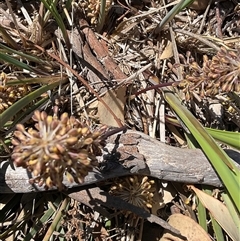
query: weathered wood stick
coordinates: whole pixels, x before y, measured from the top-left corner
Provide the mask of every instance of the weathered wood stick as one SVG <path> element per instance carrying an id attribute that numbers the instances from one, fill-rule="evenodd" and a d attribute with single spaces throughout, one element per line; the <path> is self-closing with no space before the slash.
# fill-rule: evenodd
<path id="1" fill-rule="evenodd" d="M 85 182 L 81 184 L 64 182 L 67 188 L 81 186 L 85 186 L 112 178 L 134 174 L 151 176 L 166 181 L 173 181 L 192 184 L 206 184 L 218 187 L 223 185 L 208 160 L 201 150 L 183 149 L 169 146 L 154 139 L 140 132 L 132 131 L 127 131 L 126 133 L 113 135 L 107 139 L 107 144 L 103 151 L 103 155 L 99 159 L 100 164 L 98 169 L 96 169 L 85 178 Z M 28 180 L 33 176 L 24 169 L 14 167 L 9 160 L 1 163 L 0 172 L 0 193 L 22 192 L 21 193 L 44 191 L 44 187 L 39 187 L 36 185 L 31 185 Z M 233 151 L 227 151 L 228 155 L 233 159 L 238 167 L 240 162 L 240 153 Z"/>

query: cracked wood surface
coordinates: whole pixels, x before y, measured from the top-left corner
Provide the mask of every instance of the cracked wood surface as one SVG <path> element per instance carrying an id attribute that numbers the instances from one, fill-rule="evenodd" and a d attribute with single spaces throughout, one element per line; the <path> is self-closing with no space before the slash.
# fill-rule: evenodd
<path id="1" fill-rule="evenodd" d="M 110 178 L 118 177 L 133 174 L 139 174 L 154 177 L 166 181 L 173 181 L 191 184 L 199 183 L 206 184 L 218 187 L 222 186 L 222 184 L 211 165 L 201 150 L 185 149 L 169 146 L 154 139 L 140 132 L 132 131 L 130 130 L 123 134 L 115 134 L 107 139 L 107 144 L 103 151 L 102 155 L 99 159 L 100 164 L 98 169 L 96 169 L 87 176 L 84 183 L 80 184 L 64 182 L 65 186 L 69 188 L 80 186 L 84 187 Z M 24 193 L 29 192 L 44 191 L 44 188 L 29 184 L 28 180 L 31 178 L 31 173 L 28 173 L 25 169 L 13 167 L 10 161 L 1 162 L 0 175 L 0 193 L 22 192 Z M 230 150 L 226 152 L 236 163 L 240 163 L 240 153 Z"/>

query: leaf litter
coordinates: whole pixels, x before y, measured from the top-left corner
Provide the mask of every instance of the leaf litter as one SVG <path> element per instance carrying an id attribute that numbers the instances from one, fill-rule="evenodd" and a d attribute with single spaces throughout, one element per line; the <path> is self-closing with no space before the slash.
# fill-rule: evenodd
<path id="1" fill-rule="evenodd" d="M 72 2 L 73 10 L 67 7 L 67 1 L 57 2 L 56 6 L 60 13 L 69 11 L 68 16 L 73 13 L 74 19 L 65 21 L 75 56 L 69 52 L 55 20 L 46 14 L 43 20 L 44 6 L 40 1 L 0 1 L 1 43 L 16 50 L 22 49 L 23 52 L 41 59 L 46 64 L 40 64 L 35 60 L 23 59 L 29 66 L 37 69 L 36 73 L 22 71 L 15 67 L 0 60 L 2 73 L 7 74 L 8 81 L 15 79 L 42 77 L 43 73 L 50 76 L 68 73 L 70 82 L 50 91 L 51 101 L 46 102 L 40 107 L 51 113 L 52 106 L 58 105 L 62 113 L 66 111 L 84 121 L 93 129 L 102 124 L 118 127 L 123 123 L 129 128 L 143 132 L 170 145 L 185 148 L 186 143 L 182 128 L 172 123 L 176 120 L 176 116 L 165 102 L 161 93 L 155 90 L 144 91 L 147 87 L 158 84 L 175 82 L 174 89 L 180 98 L 204 126 L 239 132 L 240 122 L 239 87 L 240 83 L 239 58 L 235 57 L 240 48 L 239 28 L 240 24 L 240 6 L 238 0 L 224 1 L 197 1 L 191 6 L 179 12 L 169 24 L 165 25 L 159 34 L 155 34 L 156 28 L 170 9 L 175 5 L 177 1 L 131 0 L 107 1 L 105 21 L 102 29 L 99 32 L 100 1 L 76 1 Z M 99 240 L 143 240 L 157 238 L 164 241 L 165 232 L 163 228 L 151 226 L 149 233 L 142 218 L 136 217 L 131 221 L 122 211 L 117 209 L 104 208 L 99 212 L 73 199 L 68 199 L 68 204 L 60 222 L 52 235 L 52 240 L 86 240 L 90 239 Z M 12 199 L 2 202 L 1 213 L 6 220 L 1 220 L 1 239 L 30 240 L 29 236 L 47 240 L 47 230 L 59 211 L 58 207 L 67 200 L 55 194 L 36 194 L 28 200 L 26 194 L 22 194 L 24 202 L 16 202 Z M 166 185 L 159 180 L 155 180 L 156 190 L 154 194 L 154 214 L 166 221 L 169 217 L 170 224 L 191 240 L 200 237 L 204 241 L 215 237 L 210 223 L 208 235 L 196 222 L 197 214 L 194 208 L 194 199 L 191 199 L 189 205 L 185 202 L 190 192 L 185 192 L 181 183 L 170 183 Z M 219 50 L 229 71 L 223 74 L 221 91 L 216 92 L 214 88 L 198 77 L 213 63 Z M 77 80 L 75 72 L 59 68 L 62 63 L 48 54 L 55 52 L 82 77 Z M 182 229 L 171 224 L 171 220 L 178 217 L 177 223 L 190 225 Z M 203 236 L 198 235 L 196 230 L 195 237 L 189 237 L 184 231 L 191 231 L 195 227 Z M 104 191 L 109 191 L 112 182 L 98 184 Z M 1 131 L 1 138 L 12 128 L 4 127 Z M 140 180 L 133 176 L 130 182 L 137 186 Z M 235 233 L 225 228 L 226 233 L 234 240 Z M 12 146 L 8 144 L 3 150 L 4 154 Z M 232 69 L 232 62 L 237 63 L 238 69 Z M 229 55 L 235 60 L 228 63 Z M 39 84 L 33 83 L 32 88 L 37 88 Z M 42 220 L 42 226 L 34 225 Z M 6 100 L 0 96 L 1 104 Z M 31 216 L 28 207 L 32 207 Z M 231 73 L 237 77 L 230 78 Z M 3 106 L 14 104 L 9 102 Z M 156 233 L 156 229 L 160 229 L 160 233 Z M 139 95 L 135 93 L 144 90 Z M 237 95 L 231 93 L 234 89 Z M 17 59 L 22 61 L 18 54 Z M 222 65 L 221 60 L 217 64 Z M 82 82 L 81 78 L 87 81 Z"/>

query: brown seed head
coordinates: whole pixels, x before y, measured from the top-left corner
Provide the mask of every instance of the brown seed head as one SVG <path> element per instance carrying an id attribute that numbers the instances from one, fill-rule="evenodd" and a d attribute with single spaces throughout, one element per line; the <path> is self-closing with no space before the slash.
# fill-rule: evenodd
<path id="1" fill-rule="evenodd" d="M 189 93 L 192 95 L 192 92 L 189 92 L 190 89 L 199 95 L 203 98 L 206 96 L 212 96 L 216 95 L 221 92 L 239 92 L 240 87 L 240 49 L 237 50 L 237 52 L 229 51 L 221 47 L 220 51 L 210 60 L 206 55 L 203 59 L 203 65 L 202 69 L 196 62 L 190 63 L 190 72 L 185 78 L 179 85 L 180 88 L 183 88 L 183 90 L 189 98 Z M 203 84 L 202 88 L 199 88 L 201 82 Z"/>
<path id="2" fill-rule="evenodd" d="M 18 86 L 20 85 L 14 86 L 8 86 L 4 84 L 7 82 L 7 75 L 3 73 L 1 73 L 0 76 L 0 114 L 8 108 L 14 103 L 29 93 L 31 90 L 30 86 L 24 85 Z"/>
<path id="3" fill-rule="evenodd" d="M 130 176 L 117 179 L 116 180 L 112 185 L 110 190 L 110 194 L 121 197 L 124 200 L 136 206 L 143 208 L 147 210 L 152 207 L 153 201 L 153 197 L 155 190 L 155 184 L 154 180 L 149 180 L 147 176 L 141 177 L 143 176 L 138 176 L 134 175 L 136 176 Z"/>
<path id="4" fill-rule="evenodd" d="M 64 189 L 63 180 L 65 174 L 69 182 L 74 181 L 78 182 L 83 181 L 85 176 L 97 165 L 96 155 L 101 154 L 99 151 L 100 150 L 100 137 L 104 130 L 98 136 L 99 138 L 96 138 L 96 134 L 91 132 L 88 127 L 86 127 L 73 117 L 69 117 L 67 113 L 63 113 L 59 118 L 55 115 L 51 116 L 44 112 L 36 110 L 32 119 L 36 122 L 35 129 L 30 128 L 27 131 L 21 123 L 16 126 L 17 130 L 13 133 L 15 137 L 12 142 L 15 147 L 12 156 L 14 163 L 18 166 L 26 168 L 34 174 L 34 178 L 32 182 L 38 183 L 48 188 L 55 186 L 60 189 Z M 94 152 L 94 148 L 98 148 L 98 153 Z"/>

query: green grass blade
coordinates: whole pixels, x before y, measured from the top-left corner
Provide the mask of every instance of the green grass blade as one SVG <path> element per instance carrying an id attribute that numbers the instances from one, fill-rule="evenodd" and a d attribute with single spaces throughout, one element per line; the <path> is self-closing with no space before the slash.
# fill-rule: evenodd
<path id="1" fill-rule="evenodd" d="M 1 114 L 0 115 L 0 129 L 4 127 L 5 123 L 8 121 L 17 113 L 31 102 L 42 94 L 46 92 L 51 89 L 55 88 L 60 83 L 56 82 L 55 83 L 43 86 L 27 95 L 21 99 L 16 102 Z"/>
<path id="2" fill-rule="evenodd" d="M 212 137 L 208 134 L 204 128 L 186 107 L 184 107 L 174 94 L 174 93 L 169 90 L 165 89 L 164 92 L 164 98 L 189 130 L 196 140 L 197 140 L 203 151 L 208 158 L 211 163 L 230 194 L 237 208 L 240 209 L 239 195 L 240 187 L 239 179 L 240 177 L 240 172 L 235 166 L 233 162 L 221 148 L 217 144 Z"/>
<path id="3" fill-rule="evenodd" d="M 67 0 L 65 3 L 66 9 L 69 10 L 72 5 L 72 1 L 74 0 Z"/>
<path id="4" fill-rule="evenodd" d="M 206 209 L 199 200 L 198 198 L 198 204 L 197 208 L 198 218 L 199 225 L 207 232 L 208 232 L 207 223 Z"/>
<path id="5" fill-rule="evenodd" d="M 62 203 L 55 216 L 43 239 L 43 241 L 47 241 L 50 240 L 51 237 L 53 232 L 55 231 L 57 225 L 61 219 L 63 215 L 63 211 L 66 210 L 69 203 L 69 198 L 66 197 Z"/>
<path id="6" fill-rule="evenodd" d="M 236 210 L 235 206 L 233 204 L 231 199 L 227 193 L 223 193 L 221 194 L 225 204 L 227 207 L 231 215 L 233 220 L 239 231 L 240 233 L 240 223 L 239 210 Z M 240 200 L 240 197 L 239 198 Z"/>
<path id="7" fill-rule="evenodd" d="M 22 79 L 12 80 L 7 81 L 6 85 L 9 86 L 23 85 L 30 84 L 37 84 L 35 83 L 45 84 L 56 83 L 54 82 L 62 83 L 62 84 L 67 82 L 68 79 L 66 75 L 56 75 L 54 76 L 45 76 L 41 77 L 27 78 Z"/>
<path id="8" fill-rule="evenodd" d="M 35 72 L 35 70 L 28 65 L 24 63 L 19 61 L 12 57 L 7 54 L 1 53 L 0 51 L 0 58 L 1 60 L 9 63 L 13 65 L 22 69 L 25 69 L 31 72 Z"/>
<path id="9" fill-rule="evenodd" d="M 205 126 L 205 128 L 210 135 L 217 140 L 221 142 L 236 148 L 239 150 L 240 150 L 240 133 L 236 132 L 232 132 L 228 131 L 218 130 L 210 128 L 206 128 Z"/>
<path id="10" fill-rule="evenodd" d="M 31 114 L 29 113 L 33 113 L 34 111 L 45 103 L 46 103 L 49 98 L 50 97 L 46 97 L 33 104 L 31 104 L 31 106 L 25 111 L 23 112 L 25 113 L 22 113 L 16 116 L 16 118 L 14 118 L 14 122 L 10 125 L 13 127 L 23 119 L 27 116 Z"/>
<path id="11" fill-rule="evenodd" d="M 48 62 L 43 60 L 38 57 L 37 57 L 27 54 L 24 53 L 8 47 L 0 43 L 1 52 L 9 53 L 16 54 L 30 61 L 32 61 L 36 63 L 40 63 L 49 65 L 49 63 Z"/>
<path id="12" fill-rule="evenodd" d="M 234 132 L 222 130 L 218 130 L 210 128 L 204 127 L 207 132 L 215 139 L 221 142 L 231 146 L 239 150 L 240 150 L 240 133 L 238 132 Z M 168 117 L 166 118 L 167 122 L 171 123 L 176 126 L 179 126 L 180 122 L 178 119 L 172 117 Z M 189 137 L 187 133 L 185 133 L 186 138 L 190 138 L 192 142 L 193 141 L 192 138 L 191 133 Z"/>
<path id="13" fill-rule="evenodd" d="M 29 233 L 28 233 L 24 239 L 24 241 L 30 241 L 37 233 L 48 220 L 51 219 L 51 218 L 55 212 L 55 210 L 50 207 L 49 208 L 41 218 L 31 229 Z M 60 199 L 60 197 L 55 201 L 58 202 L 58 206 L 60 203 L 61 197 Z"/>
<path id="14" fill-rule="evenodd" d="M 160 23 L 156 28 L 154 32 L 156 34 L 157 34 L 163 29 L 164 25 L 165 25 L 173 19 L 177 13 L 195 1 L 193 0 L 182 0 L 172 8 L 170 12 L 169 11 L 165 17 L 164 17 Z"/>
<path id="15" fill-rule="evenodd" d="M 223 231 L 221 227 L 211 214 L 210 212 L 209 215 L 211 219 L 212 226 L 214 231 L 215 237 L 216 235 L 216 240 L 219 241 L 225 241 L 224 234 L 223 236 Z M 212 191 L 209 188 L 205 187 L 203 191 L 208 194 L 211 195 L 212 195 Z"/>
<path id="16" fill-rule="evenodd" d="M 100 33 L 104 25 L 106 14 L 106 0 L 101 0 L 100 12 L 99 15 L 97 28 L 97 32 Z"/>
<path id="17" fill-rule="evenodd" d="M 50 11 L 52 15 L 55 19 L 57 23 L 59 28 L 61 29 L 66 45 L 68 48 L 69 50 L 71 47 L 70 41 L 69 39 L 65 25 L 61 16 L 58 11 L 56 7 L 55 1 L 53 1 L 41 0 L 46 8 Z"/>
<path id="18" fill-rule="evenodd" d="M 216 240 L 219 241 L 225 241 L 224 234 L 223 236 L 223 231 L 221 227 L 211 214 L 209 214 L 211 219 L 212 224 L 215 236 L 216 236 Z"/>

